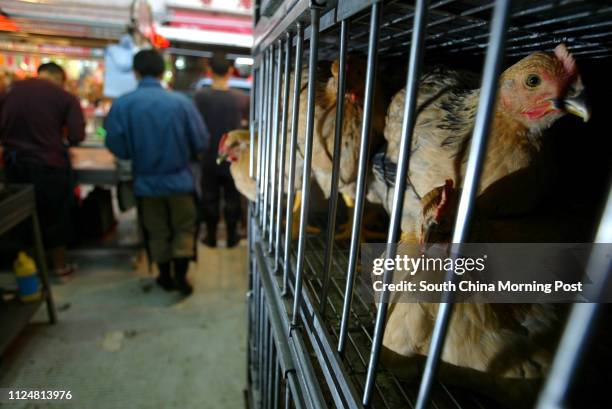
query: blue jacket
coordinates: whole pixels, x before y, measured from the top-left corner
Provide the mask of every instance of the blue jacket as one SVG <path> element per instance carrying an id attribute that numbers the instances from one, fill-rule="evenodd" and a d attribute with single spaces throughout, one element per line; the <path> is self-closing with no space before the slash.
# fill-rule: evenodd
<path id="1" fill-rule="evenodd" d="M 137 89 L 117 99 L 113 104 L 105 122 L 106 134 L 106 146 L 118 158 L 131 160 L 134 179 L 134 189 L 136 196 L 162 196 L 194 192 L 194 179 L 189 167 L 189 162 L 208 147 L 210 137 L 206 126 L 191 100 L 180 94 L 164 90 L 157 79 L 146 77 L 140 81 Z"/>

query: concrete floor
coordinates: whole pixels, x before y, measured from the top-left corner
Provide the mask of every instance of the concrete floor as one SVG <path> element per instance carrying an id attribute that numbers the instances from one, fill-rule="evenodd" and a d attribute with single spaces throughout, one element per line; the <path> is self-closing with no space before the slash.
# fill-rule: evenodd
<path id="1" fill-rule="evenodd" d="M 0 368 L 0 388 L 25 388 L 53 390 L 71 390 L 74 398 L 70 403 L 24 403 L 12 405 L 0 403 L 0 407 L 22 408 L 141 409 L 236 409 L 244 407 L 246 348 L 246 246 L 242 244 L 234 249 L 199 247 L 199 263 L 191 265 L 190 276 L 196 292 L 190 297 L 182 300 L 177 293 L 167 293 L 153 285 L 153 278 L 143 265 L 136 269 L 130 252 L 109 255 L 103 252 L 92 252 L 79 255 L 76 260 L 80 268 L 75 278 L 66 284 L 53 286 L 59 314 L 59 323 L 53 327 L 45 323 L 46 315 L 43 308 L 5 355 Z"/>

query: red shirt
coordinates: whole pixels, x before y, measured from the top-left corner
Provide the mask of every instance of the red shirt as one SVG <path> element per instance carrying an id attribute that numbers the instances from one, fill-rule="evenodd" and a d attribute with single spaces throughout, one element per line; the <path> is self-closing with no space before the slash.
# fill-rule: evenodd
<path id="1" fill-rule="evenodd" d="M 53 167 L 69 167 L 69 160 L 67 152 L 67 144 L 76 145 L 85 138 L 85 121 L 78 99 L 60 87 L 45 79 L 27 79 L 13 83 L 4 93 L 0 94 L 0 142 L 4 148 L 5 161 L 9 163 L 14 160 L 20 163 L 28 163 L 45 165 Z"/>

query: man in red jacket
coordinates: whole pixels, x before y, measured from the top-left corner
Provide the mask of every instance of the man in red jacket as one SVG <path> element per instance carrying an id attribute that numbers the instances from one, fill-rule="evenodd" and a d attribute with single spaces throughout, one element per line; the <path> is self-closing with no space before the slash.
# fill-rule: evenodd
<path id="1" fill-rule="evenodd" d="M 6 177 L 8 183 L 28 183 L 34 185 L 36 196 L 37 211 L 40 218 L 44 245 L 51 253 L 56 273 L 61 276 L 69 274 L 73 271 L 66 264 L 66 235 L 72 189 L 70 181 L 70 162 L 67 150 L 67 145 L 76 145 L 85 138 L 85 122 L 78 99 L 63 89 L 66 77 L 63 69 L 55 63 L 41 64 L 38 70 L 38 77 L 16 82 L 0 95 L 0 142 L 3 146 Z"/>

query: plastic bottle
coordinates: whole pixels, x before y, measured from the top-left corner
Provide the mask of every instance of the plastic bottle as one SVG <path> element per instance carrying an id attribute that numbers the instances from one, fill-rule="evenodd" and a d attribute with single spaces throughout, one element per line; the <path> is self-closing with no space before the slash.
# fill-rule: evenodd
<path id="1" fill-rule="evenodd" d="M 30 302 L 39 300 L 41 297 L 41 288 L 39 279 L 37 273 L 37 269 L 35 261 L 22 251 L 18 255 L 14 263 L 14 270 L 16 275 L 20 299 L 25 302 Z"/>

